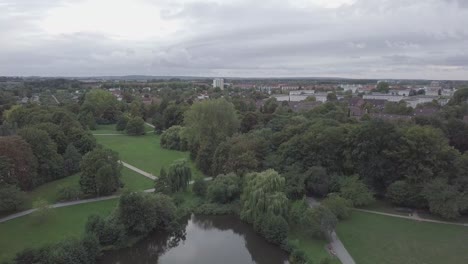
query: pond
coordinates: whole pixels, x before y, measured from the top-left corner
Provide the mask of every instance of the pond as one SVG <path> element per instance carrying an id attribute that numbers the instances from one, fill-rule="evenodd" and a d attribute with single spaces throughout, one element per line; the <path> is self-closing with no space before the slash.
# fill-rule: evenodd
<path id="1" fill-rule="evenodd" d="M 209 264 L 213 263 L 232 264 L 241 264 L 245 263 L 260 264 L 283 264 L 288 263 L 288 254 L 276 246 L 269 243 L 255 232 L 251 226 L 241 221 L 237 217 L 229 216 L 198 216 L 193 215 L 187 221 L 185 229 L 185 239 L 180 239 L 167 233 L 157 232 L 140 241 L 132 247 L 123 249 L 118 251 L 110 251 L 105 253 L 100 259 L 98 263 L 103 264 L 196 264 Z"/>

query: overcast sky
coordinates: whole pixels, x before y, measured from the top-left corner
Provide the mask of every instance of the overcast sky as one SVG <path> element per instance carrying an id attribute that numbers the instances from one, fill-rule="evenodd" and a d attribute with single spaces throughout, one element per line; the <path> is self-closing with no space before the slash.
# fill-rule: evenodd
<path id="1" fill-rule="evenodd" d="M 147 75 L 168 75 L 262 77 L 334 77 L 373 78 L 464 79 L 468 79 L 468 0 L 152 0 L 0 0 L 0 75 L 85 76 L 142 74 Z"/>

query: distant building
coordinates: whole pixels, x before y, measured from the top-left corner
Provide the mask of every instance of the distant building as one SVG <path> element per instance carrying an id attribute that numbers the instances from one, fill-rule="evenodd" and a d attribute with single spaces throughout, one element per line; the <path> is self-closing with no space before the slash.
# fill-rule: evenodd
<path id="1" fill-rule="evenodd" d="M 217 88 L 217 87 L 221 88 L 222 91 L 224 88 L 224 79 L 222 78 L 216 78 L 214 79 L 213 80 L 213 88 Z"/>
<path id="2" fill-rule="evenodd" d="M 404 96 L 400 95 L 396 95 L 377 93 L 373 93 L 371 94 L 363 95 L 363 99 L 371 99 L 380 100 L 384 100 L 392 102 L 398 102 L 405 98 Z"/>

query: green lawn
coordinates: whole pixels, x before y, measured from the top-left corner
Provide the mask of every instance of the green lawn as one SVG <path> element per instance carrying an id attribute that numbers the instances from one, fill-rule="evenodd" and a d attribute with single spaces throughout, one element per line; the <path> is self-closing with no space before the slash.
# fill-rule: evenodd
<path id="1" fill-rule="evenodd" d="M 60 188 L 68 186 L 78 185 L 80 176 L 79 173 L 61 179 L 44 184 L 38 187 L 32 191 L 28 193 L 28 197 L 30 201 L 30 205 L 35 201 L 40 199 L 45 200 L 50 203 L 54 203 L 57 202 L 57 193 Z"/>
<path id="2" fill-rule="evenodd" d="M 125 135 L 107 136 L 95 136 L 98 143 L 119 153 L 120 159 L 136 167 L 153 174 L 154 175 L 158 175 L 161 168 L 162 167 L 168 168 L 173 161 L 184 158 L 190 161 L 188 152 L 184 152 L 164 149 L 160 146 L 160 136 L 153 134 L 148 134 L 141 136 L 129 136 Z M 193 163 L 191 163 L 192 171 L 195 177 L 201 177 L 202 175 L 195 167 Z M 100 130 L 96 130 L 95 133 L 104 133 Z"/>
<path id="3" fill-rule="evenodd" d="M 79 173 L 71 176 L 51 182 L 45 184 L 40 186 L 32 191 L 28 193 L 29 202 L 27 208 L 31 207 L 32 203 L 37 200 L 41 199 L 45 200 L 50 203 L 54 203 L 58 202 L 57 195 L 58 191 L 61 187 L 70 186 L 79 186 Z M 121 179 L 124 184 L 124 189 L 127 189 L 131 191 L 136 191 L 150 189 L 154 187 L 154 182 L 150 179 L 143 176 L 127 168 L 123 167 Z"/>
<path id="4" fill-rule="evenodd" d="M 313 263 L 319 263 L 322 259 L 331 258 L 331 264 L 339 264 L 341 263 L 337 258 L 333 257 L 328 253 L 326 248 L 327 242 L 324 240 L 320 240 L 308 237 L 301 233 L 300 230 L 295 230 L 288 236 L 292 240 L 299 240 L 299 247 L 311 260 L 316 261 Z"/>
<path id="5" fill-rule="evenodd" d="M 123 167 L 121 179 L 124 184 L 124 189 L 127 189 L 131 191 L 139 191 L 154 188 L 154 181 L 135 172 L 127 168 Z"/>
<path id="6" fill-rule="evenodd" d="M 450 263 L 451 264 L 464 264 L 468 263 L 468 227 L 420 222 L 404 219 L 361 212 L 353 212 L 352 217 L 348 220 L 342 221 L 338 225 L 337 231 L 340 238 L 350 253 L 358 264 L 436 264 Z"/>
<path id="7" fill-rule="evenodd" d="M 93 214 L 108 215 L 117 205 L 118 199 L 104 201 L 54 209 L 48 219 L 42 224 L 37 223 L 36 218 L 32 215 L 22 217 L 9 221 L 0 224 L 0 263 L 14 256 L 18 252 L 27 247 L 38 247 L 45 244 L 57 242 L 67 237 L 80 236 L 84 230 L 84 226 L 89 215 Z"/>
<path id="8" fill-rule="evenodd" d="M 117 131 L 116 129 L 116 125 L 114 124 L 111 124 L 107 125 L 97 125 L 96 130 L 92 131 L 90 131 L 94 134 L 125 134 L 124 131 Z M 151 133 L 155 130 L 154 129 L 145 124 L 145 130 L 147 133 Z"/>

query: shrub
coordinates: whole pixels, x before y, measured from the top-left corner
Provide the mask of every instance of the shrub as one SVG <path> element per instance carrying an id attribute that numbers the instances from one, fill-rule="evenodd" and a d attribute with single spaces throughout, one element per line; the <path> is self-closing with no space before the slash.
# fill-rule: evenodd
<path id="1" fill-rule="evenodd" d="M 336 194 L 329 194 L 326 199 L 322 200 L 322 205 L 326 207 L 339 219 L 345 219 L 349 217 L 351 213 L 351 203 L 350 201 L 343 198 Z"/>
<path id="2" fill-rule="evenodd" d="M 207 189 L 208 188 L 207 185 L 208 185 L 206 181 L 205 180 L 201 178 L 196 178 L 192 186 L 192 190 L 196 195 L 200 197 L 204 197 L 206 195 Z"/>
<path id="3" fill-rule="evenodd" d="M 188 149 L 188 144 L 187 139 L 183 137 L 183 127 L 179 126 L 173 126 L 168 129 L 162 133 L 160 143 L 163 148 L 176 150 L 185 151 Z"/>
<path id="4" fill-rule="evenodd" d="M 125 240 L 125 234 L 124 225 L 120 224 L 114 215 L 112 215 L 106 219 L 105 219 L 98 215 L 92 215 L 88 217 L 88 219 L 85 228 L 86 233 L 94 235 L 98 239 L 100 244 L 104 246 L 108 246 L 111 245 L 115 246 L 119 246 L 123 244 Z"/>
<path id="5" fill-rule="evenodd" d="M 9 184 L 0 187 L 0 212 L 5 212 L 16 211 L 20 209 L 24 206 L 26 199 L 26 194 L 23 192 L 17 187 L 13 185 L 7 185 Z"/>
<path id="6" fill-rule="evenodd" d="M 266 239 L 268 241 L 279 245 L 283 243 L 287 237 L 288 233 L 288 225 L 285 219 L 281 216 L 270 214 L 262 218 L 261 228 L 260 232 Z"/>
<path id="7" fill-rule="evenodd" d="M 169 228 L 171 224 L 175 219 L 176 215 L 176 207 L 170 197 L 159 193 L 126 193 L 120 197 L 118 209 L 118 217 L 124 226 L 126 230 L 132 234 L 141 235 L 146 234 L 155 229 L 159 229 L 164 230 Z"/>
<path id="8" fill-rule="evenodd" d="M 240 193 L 240 177 L 232 173 L 225 175 L 218 175 L 211 183 L 208 187 L 207 191 L 207 195 L 208 199 L 212 202 L 225 204 L 233 201 L 239 197 Z"/>
<path id="9" fill-rule="evenodd" d="M 370 204 L 374 199 L 373 194 L 363 182 L 359 178 L 356 174 L 355 176 L 345 177 L 340 180 L 340 196 L 351 201 L 353 206 L 364 206 Z"/>
<path id="10" fill-rule="evenodd" d="M 144 121 L 141 117 L 135 117 L 129 119 L 126 128 L 126 132 L 128 135 L 132 135 L 136 136 L 137 135 L 141 135 L 145 134 Z"/>
<path id="11" fill-rule="evenodd" d="M 57 197 L 58 201 L 67 201 L 78 200 L 81 198 L 82 194 L 80 188 L 77 186 L 61 186 L 63 187 L 59 187 L 59 189 L 57 193 Z"/>

